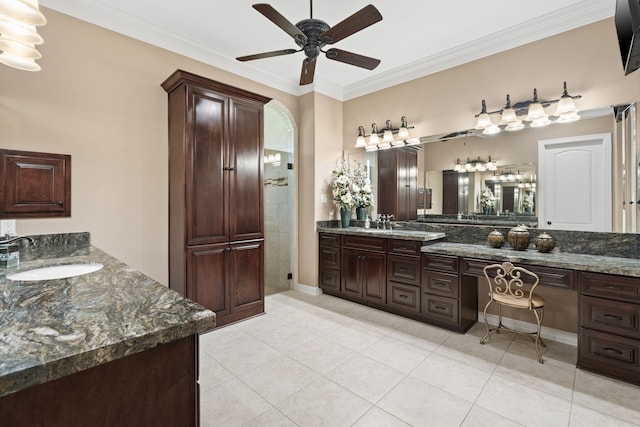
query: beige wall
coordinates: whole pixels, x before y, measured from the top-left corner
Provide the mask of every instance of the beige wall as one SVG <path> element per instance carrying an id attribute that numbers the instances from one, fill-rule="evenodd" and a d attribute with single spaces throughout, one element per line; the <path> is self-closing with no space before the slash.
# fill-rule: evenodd
<path id="1" fill-rule="evenodd" d="M 167 283 L 167 226 L 168 222 L 167 163 L 167 95 L 159 85 L 174 71 L 179 68 L 277 99 L 298 119 L 298 98 L 170 52 L 43 8 L 49 24 L 39 30 L 46 41 L 42 47 L 41 72 L 33 73 L 0 66 L 0 134 L 3 148 L 72 154 L 72 217 L 67 219 L 17 220 L 17 231 L 21 234 L 38 234 L 60 232 L 89 231 L 95 245 L 163 283 Z"/>

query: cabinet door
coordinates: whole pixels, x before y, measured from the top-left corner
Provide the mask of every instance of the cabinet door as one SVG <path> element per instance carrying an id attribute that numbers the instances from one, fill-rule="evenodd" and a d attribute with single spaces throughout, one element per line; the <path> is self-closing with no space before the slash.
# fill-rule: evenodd
<path id="1" fill-rule="evenodd" d="M 264 240 L 259 240 L 234 244 L 230 245 L 230 263 L 231 271 L 229 281 L 229 285 L 231 313 L 235 315 L 236 313 L 241 311 L 251 312 L 242 316 L 243 317 L 264 312 Z"/>
<path id="2" fill-rule="evenodd" d="M 228 214 L 229 208 L 226 202 L 228 194 L 228 171 L 224 170 L 225 164 L 225 148 L 227 144 L 226 126 L 228 105 L 227 98 L 196 87 L 189 87 L 188 94 L 190 115 L 188 115 L 186 131 L 191 134 L 191 138 L 187 137 L 185 160 L 186 192 L 186 213 L 187 245 L 218 243 L 228 241 Z"/>
<path id="3" fill-rule="evenodd" d="M 229 169 L 230 185 L 229 201 L 230 205 L 230 240 L 241 240 L 263 238 L 263 182 L 262 178 L 263 162 L 263 107 L 261 103 L 232 99 L 230 106 L 230 132 L 229 159 L 227 165 Z"/>
<path id="4" fill-rule="evenodd" d="M 382 253 L 366 253 L 361 257 L 362 279 L 361 285 L 363 293 L 362 296 L 365 300 L 384 304 L 386 301 L 386 256 Z"/>
<path id="5" fill-rule="evenodd" d="M 361 251 L 346 249 L 342 249 L 342 256 L 341 287 L 341 292 L 346 296 L 354 298 L 361 298 L 361 263 L 362 256 Z"/>
<path id="6" fill-rule="evenodd" d="M 228 245 L 224 244 L 217 244 L 195 247 L 191 247 L 187 249 L 187 261 L 189 265 L 187 269 L 187 284 L 185 297 L 193 300 L 216 313 L 218 325 L 221 317 L 229 314 L 230 310 L 230 304 L 227 281 L 228 269 L 228 262 L 225 255 L 228 251 Z"/>
<path id="7" fill-rule="evenodd" d="M 7 150 L 0 150 L 0 178 L 3 182 L 0 186 L 3 202 L 0 218 L 66 217 L 71 215 L 71 156 L 66 155 Z"/>

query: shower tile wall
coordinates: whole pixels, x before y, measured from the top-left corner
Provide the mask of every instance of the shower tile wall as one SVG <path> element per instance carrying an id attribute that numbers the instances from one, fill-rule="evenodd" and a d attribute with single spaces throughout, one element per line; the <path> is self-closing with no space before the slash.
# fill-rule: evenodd
<path id="1" fill-rule="evenodd" d="M 292 154 L 284 152 L 278 152 L 281 156 L 281 161 L 279 167 L 272 164 L 265 164 L 265 178 L 264 195 L 265 217 L 265 285 L 267 294 L 284 291 L 290 289 L 290 281 L 286 275 L 291 272 L 290 264 L 291 260 L 291 246 L 293 223 L 292 224 L 293 212 L 291 201 L 291 171 L 287 169 L 287 163 L 292 161 Z"/>

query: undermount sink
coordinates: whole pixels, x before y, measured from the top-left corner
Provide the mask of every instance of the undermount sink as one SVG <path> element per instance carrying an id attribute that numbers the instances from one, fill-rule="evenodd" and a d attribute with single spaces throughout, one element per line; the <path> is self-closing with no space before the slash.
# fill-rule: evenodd
<path id="1" fill-rule="evenodd" d="M 99 263 L 81 263 L 79 264 L 58 265 L 23 271 L 8 275 L 7 279 L 15 281 L 29 281 L 50 280 L 74 277 L 94 272 L 103 268 L 103 265 Z"/>

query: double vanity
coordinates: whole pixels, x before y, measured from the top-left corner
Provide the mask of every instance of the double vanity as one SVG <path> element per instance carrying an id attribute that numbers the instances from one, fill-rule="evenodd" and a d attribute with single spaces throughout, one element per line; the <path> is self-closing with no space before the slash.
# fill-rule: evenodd
<path id="1" fill-rule="evenodd" d="M 19 268 L 0 270 L 0 424 L 9 426 L 92 425 L 198 425 L 198 333 L 215 327 L 215 314 L 137 271 L 90 244 L 88 233 L 33 236 L 35 245 L 21 244 Z"/>
<path id="2" fill-rule="evenodd" d="M 540 286 L 555 288 L 573 299 L 577 294 L 577 315 L 578 367 L 640 385 L 640 260 L 637 252 L 640 246 L 636 235 L 607 233 L 557 232 L 558 247 L 550 253 L 541 253 L 532 248 L 524 251 L 516 251 L 507 246 L 497 249 L 486 244 L 486 236 L 495 227 L 410 223 L 399 223 L 397 230 L 380 230 L 357 227 L 340 228 L 336 221 L 318 222 L 319 242 L 319 286 L 326 293 L 458 332 L 463 333 L 478 321 L 478 278 L 484 278 L 483 267 L 498 262 L 510 261 L 533 271 L 540 277 Z M 561 317 L 564 307 L 548 306 L 547 310 Z M 506 236 L 508 228 L 501 230 Z M 538 230 L 532 230 L 533 238 Z"/>

